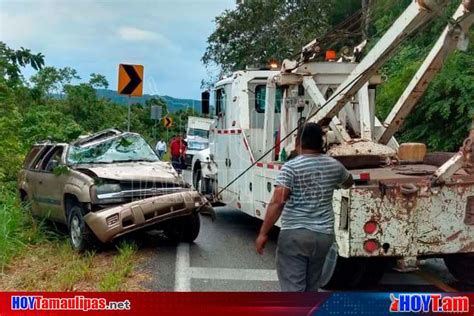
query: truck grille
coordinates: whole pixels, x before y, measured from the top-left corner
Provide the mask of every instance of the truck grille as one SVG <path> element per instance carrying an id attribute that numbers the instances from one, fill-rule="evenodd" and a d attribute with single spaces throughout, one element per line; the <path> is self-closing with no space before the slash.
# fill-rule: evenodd
<path id="1" fill-rule="evenodd" d="M 474 225 L 474 196 L 470 196 L 467 200 L 465 217 L 464 222 L 467 225 Z"/>
<path id="2" fill-rule="evenodd" d="M 128 182 L 121 182 L 122 191 L 125 197 L 133 200 L 137 200 L 149 197 L 177 192 L 183 187 L 178 184 L 172 183 L 148 182 L 135 181 L 137 182 L 126 181 Z"/>

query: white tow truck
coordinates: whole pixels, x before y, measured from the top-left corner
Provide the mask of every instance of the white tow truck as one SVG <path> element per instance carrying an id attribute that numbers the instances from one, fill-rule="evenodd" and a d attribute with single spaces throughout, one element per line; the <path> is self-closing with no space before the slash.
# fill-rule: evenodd
<path id="1" fill-rule="evenodd" d="M 207 149 L 209 146 L 209 133 L 211 125 L 213 121 L 212 119 L 201 117 L 190 116 L 188 119 L 186 134 L 187 149 L 186 152 L 186 166 L 190 166 L 192 162 L 194 155 L 200 151 Z"/>
<path id="2" fill-rule="evenodd" d="M 410 4 L 402 14 L 360 62 L 342 61 L 316 61 L 305 58 L 319 51 L 317 39 L 304 47 L 299 60 L 284 60 L 280 71 L 262 70 L 246 70 L 234 72 L 231 76 L 216 83 L 214 88 L 216 119 L 210 133 L 210 152 L 197 154 L 193 160 L 193 185 L 216 202 L 236 207 L 251 216 L 263 219 L 267 205 L 273 193 L 274 181 L 282 165 L 282 152 L 290 153 L 294 148 L 296 129 L 303 120 L 319 123 L 326 127 L 327 154 L 341 161 L 358 181 L 349 190 L 337 190 L 334 195 L 335 229 L 337 248 L 336 262 L 329 285 L 338 286 L 358 286 L 377 282 L 382 276 L 386 261 L 396 258 L 398 270 L 405 271 L 416 269 L 420 259 L 436 257 L 443 258 L 450 272 L 460 281 L 474 283 L 474 128 L 458 153 L 427 153 L 424 144 L 399 144 L 393 136 L 422 95 L 451 52 L 467 47 L 467 34 L 474 20 L 473 8 L 468 0 L 460 4 L 443 32 L 383 123 L 375 115 L 375 87 L 383 81 L 377 71 L 393 54 L 395 49 L 411 34 L 437 16 L 450 1 L 444 0 L 419 0 Z"/>

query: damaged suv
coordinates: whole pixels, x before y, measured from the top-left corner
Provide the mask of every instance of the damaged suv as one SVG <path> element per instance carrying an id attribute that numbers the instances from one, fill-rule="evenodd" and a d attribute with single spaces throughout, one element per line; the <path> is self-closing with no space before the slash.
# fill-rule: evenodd
<path id="1" fill-rule="evenodd" d="M 105 243 L 127 233 L 144 228 L 161 228 L 168 237 L 177 241 L 191 242 L 197 238 L 200 228 L 199 213 L 206 213 L 214 217 L 214 212 L 207 200 L 185 183 L 169 163 L 160 161 L 155 152 L 139 134 L 110 129 L 78 140 L 70 144 L 45 142 L 33 145 L 25 160 L 19 175 L 18 185 L 20 197 L 29 207 L 33 215 L 44 216 L 67 225 L 73 247 L 79 251 L 87 250 L 96 240 Z"/>

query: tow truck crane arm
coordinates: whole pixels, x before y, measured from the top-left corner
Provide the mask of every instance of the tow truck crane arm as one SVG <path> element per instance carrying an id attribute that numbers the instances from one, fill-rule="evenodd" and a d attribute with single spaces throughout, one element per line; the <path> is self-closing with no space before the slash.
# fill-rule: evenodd
<path id="1" fill-rule="evenodd" d="M 332 100 L 313 117 L 310 121 L 320 123 L 325 119 L 335 117 L 349 100 L 378 70 L 394 53 L 396 48 L 400 45 L 400 43 L 421 26 L 427 23 L 451 1 L 447 0 L 440 0 L 438 1 L 430 1 L 424 5 L 429 7 L 421 8 L 417 2 L 412 2 L 409 6 L 384 35 L 362 60 L 344 82 L 340 86 L 335 93 L 338 96 Z"/>
<path id="2" fill-rule="evenodd" d="M 402 125 L 406 117 L 411 111 L 424 93 L 435 76 L 439 72 L 442 67 L 443 63 L 455 49 L 460 40 L 467 42 L 468 37 L 463 35 L 468 33 L 468 31 L 474 22 L 474 14 L 468 12 L 464 5 L 460 5 L 453 16 L 454 23 L 447 26 L 423 63 L 401 96 L 383 124 L 383 127 L 375 138 L 382 144 L 386 144 Z M 461 48 L 467 48 L 467 43 L 462 43 Z"/>

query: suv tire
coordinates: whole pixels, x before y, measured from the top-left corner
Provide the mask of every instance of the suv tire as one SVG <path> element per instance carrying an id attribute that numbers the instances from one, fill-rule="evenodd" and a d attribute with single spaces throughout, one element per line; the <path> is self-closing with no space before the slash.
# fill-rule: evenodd
<path id="1" fill-rule="evenodd" d="M 165 235 L 170 239 L 176 242 L 187 242 L 191 243 L 198 237 L 200 229 L 200 218 L 198 213 L 193 213 L 193 214 L 175 219 L 171 220 L 168 224 L 164 229 Z"/>
<path id="2" fill-rule="evenodd" d="M 68 231 L 71 243 L 73 249 L 79 252 L 83 252 L 87 250 L 91 250 L 93 248 L 95 237 L 93 233 L 90 229 L 85 222 L 83 218 L 84 214 L 84 209 L 80 206 L 75 204 L 69 209 L 68 214 Z"/>
<path id="3" fill-rule="evenodd" d="M 29 215 L 32 215 L 32 202 L 27 193 L 20 193 L 20 197 L 22 209 Z"/>

